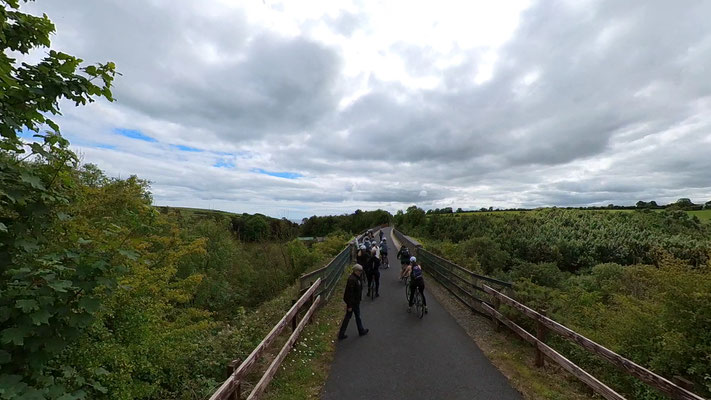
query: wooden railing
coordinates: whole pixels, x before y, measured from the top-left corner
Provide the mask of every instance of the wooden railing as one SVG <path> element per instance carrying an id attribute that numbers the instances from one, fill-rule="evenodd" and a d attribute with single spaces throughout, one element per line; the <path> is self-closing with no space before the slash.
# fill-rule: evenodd
<path id="1" fill-rule="evenodd" d="M 428 251 L 423 248 L 419 248 L 417 254 L 418 260 L 421 264 L 426 266 L 426 271 L 456 298 L 462 303 L 473 311 L 479 313 L 488 317 L 489 315 L 480 305 L 485 304 L 493 305 L 491 299 L 488 299 L 484 288 L 484 284 L 494 285 L 502 290 L 510 288 L 512 283 L 499 280 L 472 272 L 450 261 L 436 255 Z"/>
<path id="2" fill-rule="evenodd" d="M 241 383 L 270 346 L 291 322 L 296 320 L 300 310 L 308 304 L 308 310 L 304 316 L 294 328 L 293 332 L 277 356 L 269 366 L 264 374 L 248 396 L 248 400 L 258 399 L 264 391 L 276 372 L 279 366 L 293 346 L 304 328 L 321 302 L 321 296 L 315 296 L 322 283 L 320 277 L 303 294 L 244 361 L 240 363 L 229 377 L 210 398 L 210 400 L 226 400 L 241 399 Z"/>
<path id="3" fill-rule="evenodd" d="M 345 268 L 353 260 L 353 243 L 349 243 L 346 247 L 325 266 L 321 268 L 301 276 L 299 279 L 300 289 L 300 293 L 308 289 L 316 279 L 321 279 L 323 283 L 317 295 L 323 295 L 325 301 L 329 299 Z"/>
<path id="4" fill-rule="evenodd" d="M 485 284 L 484 291 L 497 300 L 494 305 L 482 304 L 483 308 L 496 320 L 504 324 L 536 348 L 538 364 L 542 364 L 542 356 L 545 355 L 585 383 L 595 391 L 607 399 L 625 399 L 623 397 L 545 344 L 547 332 L 553 332 L 568 340 L 577 344 L 586 350 L 608 361 L 626 373 L 637 378 L 673 399 L 688 400 L 704 400 L 703 398 L 659 375 L 647 369 L 562 325 L 542 314 L 522 304 Z M 500 304 L 505 304 L 519 311 L 536 322 L 537 326 L 537 334 L 534 336 L 518 325 L 501 314 L 497 309 Z"/>
<path id="5" fill-rule="evenodd" d="M 425 250 L 418 242 L 394 229 L 395 238 L 416 253 L 419 262 L 423 265 L 423 269 L 461 302 L 474 311 L 490 317 L 498 330 L 501 323 L 506 326 L 536 348 L 536 366 L 544 366 L 544 356 L 548 358 L 576 377 L 606 399 L 621 400 L 625 398 L 546 344 L 547 333 L 553 332 L 610 362 L 627 374 L 635 377 L 673 399 L 684 400 L 705 400 L 689 390 L 651 371 L 616 353 L 513 299 L 503 292 L 511 288 L 512 284 L 474 273 L 452 262 Z M 536 322 L 536 334 L 534 335 L 504 316 L 499 310 L 501 303 L 512 307 Z"/>

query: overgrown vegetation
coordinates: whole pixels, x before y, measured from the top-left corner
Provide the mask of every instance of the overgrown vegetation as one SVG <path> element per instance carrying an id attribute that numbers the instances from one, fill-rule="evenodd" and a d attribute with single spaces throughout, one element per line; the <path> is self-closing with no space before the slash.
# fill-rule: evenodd
<path id="1" fill-rule="evenodd" d="M 407 233 L 424 241 L 425 247 L 474 271 L 514 282 L 515 296 L 521 301 L 537 309 L 544 309 L 556 320 L 666 377 L 680 376 L 695 382 L 697 393 L 708 396 L 711 391 L 711 226 L 682 210 L 615 212 L 550 209 L 537 211 L 465 215 L 456 218 L 437 215 L 427 217 L 423 210 L 412 207 L 394 217 L 397 225 Z M 665 397 L 637 380 L 618 372 L 615 368 L 562 339 L 552 339 L 553 346 L 605 382 L 636 399 L 660 399 Z M 533 328 L 528 320 L 511 311 L 511 316 L 521 324 Z"/>
<path id="2" fill-rule="evenodd" d="M 192 220 L 156 211 L 146 182 L 134 177 L 126 179 L 107 178 L 95 165 L 81 165 L 56 124 L 46 117 L 59 112 L 59 99 L 66 98 L 80 105 L 102 97 L 112 101 L 111 84 L 116 73 L 112 63 L 84 67 L 76 57 L 53 51 L 35 66 L 8 57 L 10 51 L 26 53 L 35 48 L 48 46 L 54 27 L 47 18 L 22 14 L 17 0 L 0 0 L 0 117 L 0 399 L 200 399 L 208 396 L 224 378 L 227 361 L 246 356 L 288 307 L 288 300 L 271 307 L 271 299 L 305 270 L 319 266 L 343 248 L 346 238 L 336 234 L 309 248 L 294 238 L 294 223 L 258 216 L 241 216 L 244 227 L 230 218 Z M 32 141 L 23 139 L 28 132 L 36 135 Z"/>

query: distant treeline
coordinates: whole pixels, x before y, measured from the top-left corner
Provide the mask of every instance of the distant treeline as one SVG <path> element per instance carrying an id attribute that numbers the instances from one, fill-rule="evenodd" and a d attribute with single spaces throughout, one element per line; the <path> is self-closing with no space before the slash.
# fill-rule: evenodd
<path id="1" fill-rule="evenodd" d="M 251 242 L 274 241 L 282 242 L 290 240 L 300 235 L 299 224 L 295 223 L 284 218 L 280 219 L 274 218 L 261 214 L 235 214 L 213 210 L 206 210 L 176 207 L 160 206 L 156 208 L 163 214 L 171 215 L 179 221 L 201 220 L 210 219 L 216 222 L 222 222 L 229 219 L 229 229 L 235 236 L 239 240 L 243 242 Z"/>
<path id="2" fill-rule="evenodd" d="M 334 216 L 314 216 L 303 219 L 300 225 L 285 218 L 279 219 L 266 216 L 262 214 L 235 214 L 213 210 L 205 210 L 188 208 L 160 206 L 156 207 L 162 214 L 171 216 L 185 224 L 190 224 L 203 220 L 213 220 L 217 222 L 229 221 L 229 229 L 241 242 L 288 241 L 297 237 L 324 237 L 336 232 L 348 234 L 356 234 L 374 226 L 390 223 L 393 217 L 389 212 L 382 210 L 368 211 L 356 210 L 354 213 Z"/>
<path id="3" fill-rule="evenodd" d="M 393 217 L 388 211 L 378 209 L 374 211 L 365 211 L 357 210 L 352 214 L 333 216 L 313 216 L 309 218 L 304 218 L 300 227 L 300 232 L 302 236 L 324 236 L 337 231 L 343 231 L 350 234 L 358 233 L 374 226 L 389 223 Z"/>
<path id="4" fill-rule="evenodd" d="M 711 200 L 701 204 L 695 204 L 688 198 L 680 198 L 675 202 L 664 205 L 658 205 L 656 201 L 639 201 L 634 205 L 621 205 L 609 204 L 605 206 L 569 207 L 552 207 L 555 208 L 589 210 L 623 210 L 646 209 L 664 209 L 690 211 L 702 210 L 707 209 L 711 209 Z M 477 210 L 465 210 L 459 207 L 455 210 L 451 207 L 429 209 L 425 212 L 427 215 L 436 214 L 445 214 L 475 212 L 504 211 L 529 211 L 532 209 L 522 208 L 500 208 L 488 207 L 490 208 L 483 207 Z"/>

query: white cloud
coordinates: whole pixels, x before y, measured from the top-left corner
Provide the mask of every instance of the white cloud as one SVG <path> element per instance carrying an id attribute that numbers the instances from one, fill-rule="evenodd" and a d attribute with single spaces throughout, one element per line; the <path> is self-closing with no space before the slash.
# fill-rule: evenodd
<path id="1" fill-rule="evenodd" d="M 711 197 L 711 183 L 707 178 L 711 160 L 706 153 L 711 136 L 711 86 L 704 72 L 711 69 L 711 28 L 704 22 L 711 5 L 701 2 L 683 7 L 670 2 L 562 1 L 446 2 L 376 1 L 257 1 L 117 0 L 53 2 L 42 0 L 23 7 L 50 15 L 57 27 L 54 46 L 91 62 L 113 60 L 123 74 L 116 82 L 117 103 L 100 102 L 77 110 L 67 103 L 59 123 L 78 151 L 113 175 L 137 174 L 151 181 L 156 203 L 264 213 L 291 218 L 382 207 L 392 211 L 415 203 L 424 207 L 528 206 L 633 203 L 638 200 L 672 201 L 681 196 L 704 202 Z M 136 130 L 156 141 L 143 141 L 116 134 L 116 129 Z M 274 177 L 256 171 L 301 177 L 294 179 Z"/>

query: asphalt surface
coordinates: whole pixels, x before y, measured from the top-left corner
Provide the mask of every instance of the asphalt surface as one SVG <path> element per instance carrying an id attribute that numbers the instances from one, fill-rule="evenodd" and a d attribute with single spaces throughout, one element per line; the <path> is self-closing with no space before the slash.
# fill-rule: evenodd
<path id="1" fill-rule="evenodd" d="M 380 296 L 373 300 L 365 297 L 366 291 L 364 287 L 361 313 L 364 326 L 371 330 L 368 335 L 359 338 L 354 317 L 350 321 L 347 332 L 348 338 L 338 342 L 335 357 L 321 398 L 327 400 L 378 399 L 469 399 L 522 399 L 521 395 L 512 387 L 508 381 L 490 362 L 467 334 L 427 290 L 427 280 L 425 290 L 429 313 L 420 319 L 413 313 L 406 313 L 407 305 L 404 284 L 398 280 L 400 266 L 388 227 L 386 231 L 388 240 L 390 269 L 381 269 Z M 342 293 L 334 293 L 333 300 L 338 301 L 342 297 Z"/>

